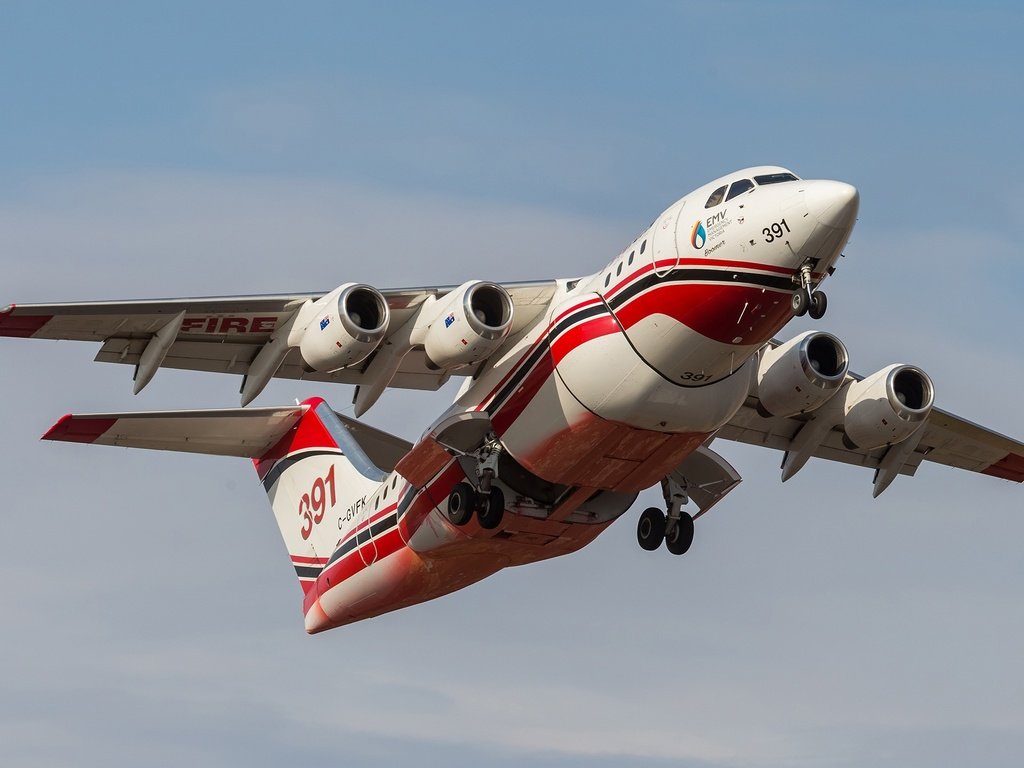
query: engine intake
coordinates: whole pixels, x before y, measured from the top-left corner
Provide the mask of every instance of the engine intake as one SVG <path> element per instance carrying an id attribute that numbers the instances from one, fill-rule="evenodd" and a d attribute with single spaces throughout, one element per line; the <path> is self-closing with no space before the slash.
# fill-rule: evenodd
<path id="1" fill-rule="evenodd" d="M 345 284 L 316 301 L 310 309 L 311 317 L 303 332 L 299 346 L 303 361 L 310 370 L 325 372 L 346 368 L 359 363 L 372 353 L 384 338 L 390 321 L 390 315 L 386 299 L 377 289 L 364 284 Z"/>
<path id="2" fill-rule="evenodd" d="M 847 440 L 854 448 L 871 449 L 900 442 L 915 432 L 930 413 L 934 400 L 934 387 L 926 373 L 917 367 L 903 364 L 893 364 L 861 381 L 852 384 L 846 389 L 843 425 Z"/>
<path id="3" fill-rule="evenodd" d="M 836 395 L 846 378 L 848 370 L 848 353 L 842 342 L 833 335 L 818 331 L 808 331 L 773 349 L 767 349 L 762 353 L 758 366 L 758 393 L 760 408 L 764 415 L 788 417 L 816 409 Z"/>
<path id="4" fill-rule="evenodd" d="M 490 282 L 470 281 L 451 292 L 439 302 L 440 306 L 424 337 L 425 352 L 429 362 L 439 369 L 450 369 L 475 363 L 487 358 L 498 349 L 511 330 L 514 306 L 508 292 L 499 285 Z"/>

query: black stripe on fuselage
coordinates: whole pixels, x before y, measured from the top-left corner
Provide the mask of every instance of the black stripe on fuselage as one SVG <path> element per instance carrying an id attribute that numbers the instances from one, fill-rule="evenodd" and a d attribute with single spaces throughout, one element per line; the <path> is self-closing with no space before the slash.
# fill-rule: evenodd
<path id="1" fill-rule="evenodd" d="M 315 578 L 320 574 L 322 569 L 320 567 L 308 565 L 294 565 L 296 573 L 299 578 Z"/>
<path id="2" fill-rule="evenodd" d="M 726 284 L 748 284 L 779 291 L 793 291 L 796 286 L 790 277 L 743 271 L 722 269 L 685 268 L 673 270 L 663 275 L 649 274 L 630 284 L 609 300 L 609 306 L 614 310 L 649 288 L 670 283 L 711 282 Z"/>
<path id="3" fill-rule="evenodd" d="M 491 417 L 520 385 L 523 380 L 548 351 L 552 340 L 556 338 L 573 325 L 609 312 L 603 301 L 573 312 L 548 331 L 545 337 L 530 354 L 524 363 L 495 396 L 485 410 Z"/>
<path id="4" fill-rule="evenodd" d="M 410 486 L 404 498 L 400 500 L 395 512 L 370 526 L 369 531 L 363 530 L 358 535 L 350 537 L 333 553 L 325 567 L 328 567 L 360 545 L 364 544 L 371 537 L 377 537 L 388 531 L 397 524 L 399 519 L 403 517 L 418 494 L 418 490 Z"/>
<path id="5" fill-rule="evenodd" d="M 392 513 L 373 524 L 367 529 L 360 531 L 356 536 L 352 536 L 339 547 L 333 554 L 325 567 L 329 567 L 357 547 L 367 542 L 371 539 L 381 535 L 397 524 L 398 517 L 397 513 Z"/>
<path id="6" fill-rule="evenodd" d="M 540 342 L 517 372 L 506 383 L 484 411 L 492 417 L 518 387 L 540 359 L 550 348 L 551 341 L 573 325 L 620 307 L 636 296 L 650 288 L 668 283 L 712 282 L 726 284 L 748 284 L 781 291 L 792 291 L 795 286 L 790 277 L 745 271 L 693 268 L 673 269 L 664 275 L 649 274 L 631 283 L 605 303 L 590 305 L 569 315 L 548 331 L 545 339 Z"/>

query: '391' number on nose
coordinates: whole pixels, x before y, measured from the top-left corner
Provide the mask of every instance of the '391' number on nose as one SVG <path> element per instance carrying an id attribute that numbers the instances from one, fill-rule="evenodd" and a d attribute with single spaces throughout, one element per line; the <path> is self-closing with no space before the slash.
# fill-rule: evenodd
<path id="1" fill-rule="evenodd" d="M 777 239 L 782 238 L 784 234 L 791 232 L 790 228 L 785 219 L 779 222 L 773 223 L 768 227 L 765 227 L 762 231 L 765 238 L 765 242 L 770 243 Z"/>

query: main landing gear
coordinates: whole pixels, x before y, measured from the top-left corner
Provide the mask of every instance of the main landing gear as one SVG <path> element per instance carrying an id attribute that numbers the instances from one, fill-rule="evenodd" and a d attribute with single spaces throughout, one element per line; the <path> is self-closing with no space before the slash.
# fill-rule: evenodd
<path id="1" fill-rule="evenodd" d="M 497 440 L 488 442 L 477 454 L 477 468 L 478 486 L 475 488 L 467 482 L 457 483 L 449 496 L 447 512 L 448 519 L 457 526 L 462 526 L 468 523 L 476 512 L 478 522 L 481 528 L 489 530 L 499 527 L 503 517 L 505 506 L 504 491 L 492 482 L 497 476 L 497 463 L 501 448 Z"/>
<path id="2" fill-rule="evenodd" d="M 685 488 L 670 478 L 664 478 L 661 483 L 666 502 L 667 513 L 653 507 L 644 510 L 638 521 L 637 534 L 638 542 L 643 549 L 653 551 L 659 548 L 663 542 L 670 553 L 677 555 L 685 554 L 691 546 L 694 536 L 694 520 L 681 508 L 688 500 Z"/>
<path id="3" fill-rule="evenodd" d="M 800 268 L 800 288 L 792 295 L 792 308 L 795 315 L 799 317 L 809 313 L 812 319 L 821 319 L 825 314 L 827 307 L 827 294 L 813 288 L 811 265 L 806 261 Z"/>

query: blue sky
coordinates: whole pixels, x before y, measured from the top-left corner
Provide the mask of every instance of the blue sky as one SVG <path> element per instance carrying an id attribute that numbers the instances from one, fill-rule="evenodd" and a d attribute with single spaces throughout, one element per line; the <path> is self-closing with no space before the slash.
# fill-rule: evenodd
<path id="1" fill-rule="evenodd" d="M 1024 172 L 1020 147 L 1023 12 L 1016 3 L 515 3 L 76 4 L 31 2 L 0 6 L 0 303 L 325 289 L 353 279 L 385 286 L 573 276 L 597 269 L 678 196 L 746 164 L 780 163 L 807 177 L 842 178 L 862 190 L 861 216 L 819 325 L 845 339 L 858 372 L 899 360 L 919 364 L 934 377 L 940 406 L 1021 438 L 1019 320 Z M 245 462 L 38 443 L 37 438 L 62 412 L 235 405 L 237 381 L 165 370 L 135 399 L 126 368 L 94 365 L 88 346 L 7 340 L 0 345 L 0 391 L 8 404 L 0 465 L 8 502 L 0 548 L 0 609 L 6 617 L 0 663 L 0 762 L 15 765 L 275 765 L 298 760 L 465 765 L 909 766 L 1016 765 L 1024 748 L 1022 490 L 1012 484 L 930 467 L 871 501 L 870 473 L 814 462 L 783 487 L 777 453 L 723 446 L 745 483 L 698 525 L 695 549 L 681 560 L 639 551 L 631 513 L 579 555 L 498 575 L 454 596 L 310 639 L 302 634 L 298 590 L 261 491 Z M 450 394 L 388 393 L 369 415 L 370 422 L 413 439 Z M 277 381 L 259 398 L 264 405 L 319 393 L 345 409 L 352 392 Z M 804 318 L 782 335 L 812 327 Z"/>

